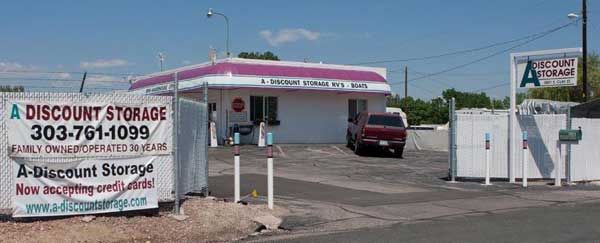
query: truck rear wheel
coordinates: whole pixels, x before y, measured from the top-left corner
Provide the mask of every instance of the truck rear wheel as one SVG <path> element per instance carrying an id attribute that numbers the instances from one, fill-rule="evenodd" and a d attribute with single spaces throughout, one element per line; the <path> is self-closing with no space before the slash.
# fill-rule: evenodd
<path id="1" fill-rule="evenodd" d="M 395 157 L 399 158 L 403 158 L 403 154 L 404 146 L 402 146 L 394 149 L 394 153 Z"/>

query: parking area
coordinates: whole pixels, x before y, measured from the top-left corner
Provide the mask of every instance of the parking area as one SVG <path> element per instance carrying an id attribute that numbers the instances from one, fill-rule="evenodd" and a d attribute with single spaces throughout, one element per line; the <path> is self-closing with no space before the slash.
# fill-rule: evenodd
<path id="1" fill-rule="evenodd" d="M 363 190 L 385 193 L 399 193 L 427 191 L 433 186 L 446 184 L 441 178 L 447 177 L 447 153 L 427 151 L 428 152 L 407 151 L 404 159 L 395 158 L 391 153 L 380 154 L 375 152 L 369 152 L 361 156 L 355 155 L 351 149 L 339 144 L 320 144 L 318 145 L 275 145 L 273 148 L 275 160 L 275 176 L 284 178 L 310 182 L 317 182 L 321 184 Z M 249 145 L 241 147 L 241 174 L 266 174 L 266 149 Z M 209 155 L 211 176 L 232 173 L 233 156 L 231 147 L 221 147 L 210 151 Z"/>
<path id="2" fill-rule="evenodd" d="M 396 158 L 391 154 L 368 153 L 362 156 L 355 155 L 350 148 L 337 144 L 277 145 L 273 146 L 275 161 L 275 203 L 290 210 L 290 215 L 285 217 L 283 226 L 295 232 L 315 232 L 345 230 L 419 221 L 434 220 L 457 216 L 499 213 L 522 208 L 541 207 L 565 203 L 577 203 L 600 199 L 600 193 L 594 185 L 566 187 L 558 189 L 547 185 L 544 181 L 532 182 L 527 189 L 502 181 L 495 181 L 493 186 L 482 186 L 480 181 L 475 180 L 452 183 L 447 181 L 448 164 L 446 152 L 424 151 L 406 151 L 403 159 Z M 249 203 L 263 203 L 266 192 L 266 149 L 250 145 L 241 146 L 241 188 L 242 196 L 250 194 L 254 190 L 258 191 L 259 198 L 245 198 Z M 209 150 L 210 172 L 209 189 L 214 196 L 225 198 L 233 198 L 233 155 L 231 147 L 220 147 Z"/>

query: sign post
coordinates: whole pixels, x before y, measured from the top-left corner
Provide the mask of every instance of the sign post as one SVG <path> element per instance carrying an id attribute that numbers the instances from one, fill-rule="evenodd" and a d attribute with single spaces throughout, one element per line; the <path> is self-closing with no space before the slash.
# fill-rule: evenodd
<path id="1" fill-rule="evenodd" d="M 515 184 L 515 162 L 517 157 L 516 128 L 517 124 L 516 111 L 516 98 L 517 88 L 573 86 L 576 85 L 577 69 L 577 58 L 582 52 L 582 48 L 566 48 L 562 49 L 535 51 L 510 54 L 511 72 L 511 93 L 510 97 L 508 147 L 508 173 L 510 182 Z"/>

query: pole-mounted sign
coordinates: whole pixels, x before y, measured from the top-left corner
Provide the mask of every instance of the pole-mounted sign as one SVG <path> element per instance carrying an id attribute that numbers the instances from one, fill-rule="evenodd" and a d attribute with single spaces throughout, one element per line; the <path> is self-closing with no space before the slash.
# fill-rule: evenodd
<path id="1" fill-rule="evenodd" d="M 547 59 L 527 60 L 517 64 L 519 83 L 519 88 L 538 88 L 549 87 L 572 86 L 577 86 L 577 73 L 578 57 L 570 57 L 568 58 L 557 58 Z"/>
<path id="2" fill-rule="evenodd" d="M 516 117 L 516 99 L 517 87 L 522 88 L 550 87 L 571 86 L 577 85 L 577 59 L 582 53 L 582 48 L 567 48 L 563 49 L 547 50 L 518 53 L 511 53 L 510 57 L 511 67 L 511 85 L 509 131 L 509 143 L 508 166 L 509 182 L 515 183 L 515 169 L 514 167 L 517 156 L 518 147 L 516 131 L 517 122 Z"/>

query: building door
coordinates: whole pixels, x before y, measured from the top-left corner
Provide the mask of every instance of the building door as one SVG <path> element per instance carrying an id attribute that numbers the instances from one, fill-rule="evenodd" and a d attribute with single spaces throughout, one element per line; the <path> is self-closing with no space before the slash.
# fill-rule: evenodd
<path id="1" fill-rule="evenodd" d="M 348 102 L 348 118 L 350 118 L 354 119 L 358 113 L 365 111 L 367 111 L 367 100 L 365 99 L 349 99 Z"/>

